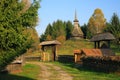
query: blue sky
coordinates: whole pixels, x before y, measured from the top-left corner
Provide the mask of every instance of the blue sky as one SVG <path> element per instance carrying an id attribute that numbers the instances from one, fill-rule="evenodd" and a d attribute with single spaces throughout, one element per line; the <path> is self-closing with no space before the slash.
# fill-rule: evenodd
<path id="1" fill-rule="evenodd" d="M 48 24 L 51 23 L 51 24 L 55 21 L 59 19 L 64 21 L 68 21 L 68 20 L 72 21 L 74 20 L 75 10 L 77 11 L 77 15 L 79 22 L 80 25 L 83 25 L 85 23 L 87 24 L 89 19 L 93 13 L 96 8 L 100 8 L 103 11 L 104 15 L 104 16 L 107 20 L 109 22 L 114 12 L 118 14 L 119 18 L 120 16 L 120 0 L 42 0 L 40 3 L 41 7 L 38 12 L 39 16 L 39 21 L 37 26 L 36 29 L 38 33 L 38 35 L 41 35 L 45 30 Z"/>

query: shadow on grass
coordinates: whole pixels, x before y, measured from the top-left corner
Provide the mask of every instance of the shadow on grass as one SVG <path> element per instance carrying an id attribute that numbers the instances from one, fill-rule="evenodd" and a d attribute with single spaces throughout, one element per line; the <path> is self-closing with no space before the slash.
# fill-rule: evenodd
<path id="1" fill-rule="evenodd" d="M 100 73 L 110 73 L 105 71 L 106 70 L 95 69 L 94 67 L 92 68 L 93 67 L 82 66 L 82 65 L 71 62 L 60 62 L 62 65 L 68 67 L 78 69 L 80 71 L 95 72 Z"/>
<path id="2" fill-rule="evenodd" d="M 0 80 L 34 80 L 36 79 L 26 78 L 28 77 L 19 76 L 11 74 L 3 73 L 5 74 L 1 73 L 0 74 Z"/>
<path id="3" fill-rule="evenodd" d="M 84 66 L 76 63 L 74 63 L 74 56 L 68 55 L 60 55 L 58 58 L 58 62 L 65 66 L 78 69 L 78 70 L 82 71 L 95 72 L 104 73 L 108 73 L 110 72 L 106 72 L 106 71 L 102 69 L 102 70 L 97 68 Z"/>

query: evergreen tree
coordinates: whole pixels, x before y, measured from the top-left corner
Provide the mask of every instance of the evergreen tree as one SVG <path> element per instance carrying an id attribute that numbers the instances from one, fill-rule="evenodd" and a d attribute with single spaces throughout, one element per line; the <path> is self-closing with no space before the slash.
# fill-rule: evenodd
<path id="1" fill-rule="evenodd" d="M 1 70 L 15 58 L 15 57 L 20 55 L 24 53 L 29 46 L 30 48 L 31 42 L 32 41 L 28 39 L 27 35 L 23 34 L 23 31 L 27 28 L 31 27 L 35 28 L 33 27 L 35 26 L 38 19 L 38 15 L 37 13 L 39 6 L 39 1 L 34 0 L 33 3 L 29 4 L 30 3 L 25 2 L 29 0 L 1 0 L 0 3 L 0 18 L 1 16 L 0 21 L 0 70 Z M 25 6 L 26 5 L 28 6 Z"/>
<path id="2" fill-rule="evenodd" d="M 54 21 L 52 24 L 48 24 L 48 25 L 44 33 L 44 34 L 41 35 L 40 41 L 49 40 L 53 40 L 57 39 L 58 40 L 59 38 L 61 42 L 66 41 L 64 40 L 69 39 L 70 39 L 72 30 L 73 27 L 72 22 L 68 21 L 66 22 L 61 20 L 57 20 L 58 21 Z M 62 41 L 62 40 L 63 40 L 63 41 Z"/>
<path id="3" fill-rule="evenodd" d="M 40 37 L 40 42 L 45 41 L 47 36 L 44 34 L 43 33 Z"/>
<path id="4" fill-rule="evenodd" d="M 87 36 L 87 34 L 88 28 L 87 30 L 88 27 L 85 23 L 82 27 L 81 25 L 81 30 L 82 30 L 84 34 L 84 38 L 88 37 Z"/>
<path id="5" fill-rule="evenodd" d="M 72 22 L 68 21 L 66 24 L 66 39 L 70 39 L 71 35 L 72 35 L 72 31 L 73 27 Z"/>
<path id="6" fill-rule="evenodd" d="M 52 31 L 53 33 L 52 28 L 51 24 L 48 24 L 48 25 L 45 31 L 45 35 L 52 35 Z"/>
<path id="7" fill-rule="evenodd" d="M 57 20 L 57 21 L 53 23 L 53 33 L 54 39 L 61 35 L 64 35 L 65 37 L 65 28 L 64 24 L 61 20 Z"/>
<path id="8" fill-rule="evenodd" d="M 117 14 L 115 13 L 113 13 L 113 15 L 109 23 L 108 24 L 106 29 L 105 30 L 112 33 L 115 37 L 116 39 L 116 41 L 119 45 L 120 43 L 120 20 Z"/>

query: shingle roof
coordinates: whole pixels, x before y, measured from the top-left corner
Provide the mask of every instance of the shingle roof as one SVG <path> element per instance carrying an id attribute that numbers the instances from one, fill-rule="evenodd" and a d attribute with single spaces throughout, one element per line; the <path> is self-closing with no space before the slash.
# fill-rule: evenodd
<path id="1" fill-rule="evenodd" d="M 102 51 L 101 53 L 100 49 L 82 49 L 82 52 L 87 56 L 102 56 Z"/>
<path id="2" fill-rule="evenodd" d="M 76 28 L 77 27 L 74 27 L 72 32 L 72 36 L 83 36 L 83 33 L 80 27 Z"/>
<path id="3" fill-rule="evenodd" d="M 105 56 L 114 56 L 116 54 L 110 49 L 82 49 L 82 52 L 87 56 L 92 56 L 96 57 L 96 56 L 100 57 Z"/>
<path id="4" fill-rule="evenodd" d="M 39 44 L 40 45 L 60 45 L 61 43 L 59 41 L 55 40 L 51 41 L 44 41 Z"/>
<path id="5" fill-rule="evenodd" d="M 114 40 L 115 38 L 113 35 L 113 34 L 106 32 L 108 33 L 101 33 L 94 36 L 92 38 L 90 41 L 99 41 L 110 40 Z"/>

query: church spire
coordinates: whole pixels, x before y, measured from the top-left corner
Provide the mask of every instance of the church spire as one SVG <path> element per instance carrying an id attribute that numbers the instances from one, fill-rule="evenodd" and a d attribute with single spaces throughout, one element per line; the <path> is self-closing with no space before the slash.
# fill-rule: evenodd
<path id="1" fill-rule="evenodd" d="M 75 9 L 75 19 L 77 19 L 77 13 Z"/>
<path id="2" fill-rule="evenodd" d="M 79 22 L 77 18 L 77 13 L 75 9 L 75 17 L 74 22 Z"/>
<path id="3" fill-rule="evenodd" d="M 75 17 L 74 22 L 74 27 L 72 33 L 72 37 L 70 38 L 75 39 L 81 39 L 85 36 L 84 35 L 80 27 L 79 26 L 79 22 L 77 18 L 77 13 L 75 9 L 75 12 L 74 19 Z"/>

